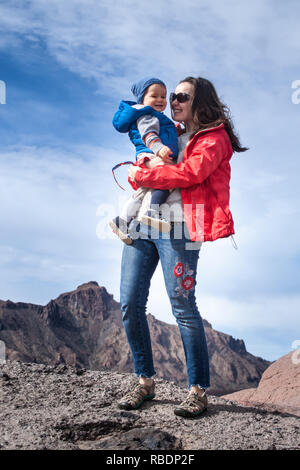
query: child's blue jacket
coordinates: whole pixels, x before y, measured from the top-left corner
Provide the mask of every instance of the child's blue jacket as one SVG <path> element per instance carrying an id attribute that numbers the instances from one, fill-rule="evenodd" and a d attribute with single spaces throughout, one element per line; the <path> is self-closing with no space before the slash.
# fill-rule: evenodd
<path id="1" fill-rule="evenodd" d="M 178 136 L 176 128 L 173 122 L 166 116 L 162 113 L 154 110 L 150 105 L 140 109 L 133 108 L 132 105 L 136 104 L 135 102 L 127 101 L 121 101 L 118 109 L 113 118 L 113 124 L 116 130 L 123 133 L 129 133 L 129 137 L 136 148 L 136 156 L 140 153 L 144 152 L 153 153 L 143 142 L 136 124 L 137 119 L 144 115 L 149 114 L 158 118 L 160 125 L 160 129 L 159 136 L 163 144 L 167 146 L 171 149 L 173 154 L 172 157 L 178 157 Z"/>

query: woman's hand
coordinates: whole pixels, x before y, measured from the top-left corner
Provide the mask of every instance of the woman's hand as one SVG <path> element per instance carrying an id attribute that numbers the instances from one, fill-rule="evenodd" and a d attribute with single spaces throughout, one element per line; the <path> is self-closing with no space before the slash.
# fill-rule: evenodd
<path id="1" fill-rule="evenodd" d="M 174 160 L 167 155 L 167 156 L 162 157 L 158 156 L 160 159 L 162 163 L 166 164 L 170 164 L 174 163 Z"/>
<path id="2" fill-rule="evenodd" d="M 161 165 L 159 166 L 165 165 L 165 164 L 161 157 L 157 156 L 154 156 L 154 157 L 145 162 L 145 166 L 149 169 L 151 169 L 155 167 Z"/>
<path id="3" fill-rule="evenodd" d="M 157 156 L 161 158 L 164 163 L 172 163 L 173 161 L 171 157 L 170 159 L 170 155 L 172 155 L 172 153 L 171 149 L 167 146 L 163 146 L 159 151 L 157 154 Z"/>
<path id="4" fill-rule="evenodd" d="M 131 181 L 135 181 L 135 175 L 138 170 L 140 170 L 140 167 L 134 165 L 130 165 L 128 169 L 128 174 L 129 178 Z"/>

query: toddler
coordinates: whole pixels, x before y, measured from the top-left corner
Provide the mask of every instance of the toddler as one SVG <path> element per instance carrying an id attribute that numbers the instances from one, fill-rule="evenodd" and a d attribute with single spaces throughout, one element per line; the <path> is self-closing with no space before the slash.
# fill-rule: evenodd
<path id="1" fill-rule="evenodd" d="M 167 104 L 166 95 L 167 90 L 164 82 L 157 78 L 150 77 L 141 80 L 132 86 L 131 90 L 137 102 L 121 101 L 118 111 L 114 114 L 113 123 L 114 127 L 120 132 L 128 132 L 131 140 L 136 148 L 136 158 L 139 164 L 144 163 L 151 167 L 168 163 L 176 160 L 178 153 L 178 144 L 176 127 L 170 119 L 163 114 Z M 136 215 L 148 188 L 138 188 L 125 205 L 120 215 L 111 220 L 109 224 L 114 232 L 119 236 L 121 240 L 128 244 L 132 243 L 128 229 L 130 222 Z M 165 202 L 170 192 L 169 190 L 161 190 L 157 189 L 152 192 L 150 207 L 146 214 L 142 214 L 141 221 L 163 232 L 170 232 L 171 226 L 169 221 L 163 218 L 158 207 Z M 150 162 L 145 163 L 148 159 Z"/>

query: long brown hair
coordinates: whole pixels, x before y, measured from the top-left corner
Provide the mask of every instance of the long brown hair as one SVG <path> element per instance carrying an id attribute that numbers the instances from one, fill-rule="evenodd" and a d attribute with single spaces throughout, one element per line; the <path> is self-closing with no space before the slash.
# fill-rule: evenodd
<path id="1" fill-rule="evenodd" d="M 226 130 L 230 138 L 232 146 L 234 152 L 243 152 L 249 149 L 241 146 L 238 135 L 234 130 L 234 127 L 228 106 L 221 102 L 218 96 L 214 86 L 209 80 L 200 77 L 196 78 L 192 77 L 187 77 L 178 83 L 190 82 L 194 87 L 195 92 L 192 104 L 192 113 L 195 121 L 199 127 L 192 135 L 191 138 L 200 130 L 218 126 L 223 123 Z"/>

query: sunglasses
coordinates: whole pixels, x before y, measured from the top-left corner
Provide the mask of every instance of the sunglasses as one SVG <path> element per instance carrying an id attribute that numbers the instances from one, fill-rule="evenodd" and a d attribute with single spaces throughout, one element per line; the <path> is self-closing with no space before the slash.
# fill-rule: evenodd
<path id="1" fill-rule="evenodd" d="M 170 103 L 171 103 L 177 99 L 177 100 L 179 103 L 183 103 L 189 101 L 191 97 L 189 94 L 185 93 L 177 93 L 179 94 L 174 93 L 170 93 Z"/>

